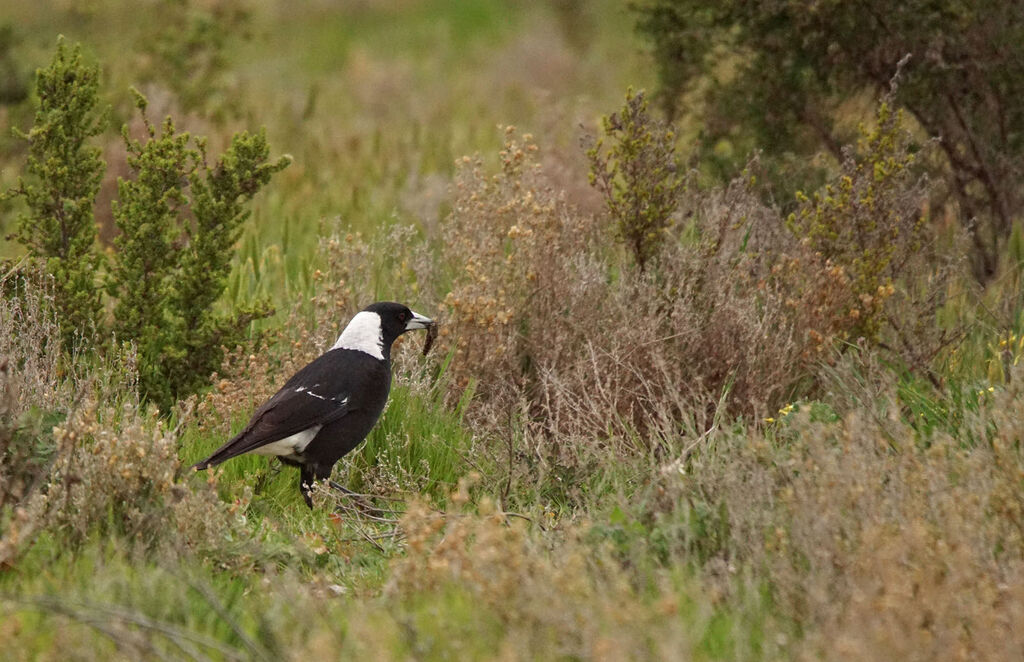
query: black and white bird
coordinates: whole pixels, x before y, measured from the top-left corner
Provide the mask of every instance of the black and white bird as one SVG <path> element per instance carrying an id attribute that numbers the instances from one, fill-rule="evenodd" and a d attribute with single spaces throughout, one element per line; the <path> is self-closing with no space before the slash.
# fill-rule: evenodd
<path id="1" fill-rule="evenodd" d="M 231 458 L 250 452 L 279 458 L 284 464 L 300 467 L 300 489 L 307 504 L 312 508 L 311 489 L 315 480 L 328 480 L 335 464 L 364 440 L 379 418 L 385 406 L 391 386 L 390 350 L 397 337 L 410 330 L 426 329 L 434 325 L 434 321 L 395 302 L 376 302 L 355 315 L 331 348 L 292 376 L 279 391 L 257 409 L 244 429 L 215 452 L 191 467 L 197 471 L 218 465 Z"/>

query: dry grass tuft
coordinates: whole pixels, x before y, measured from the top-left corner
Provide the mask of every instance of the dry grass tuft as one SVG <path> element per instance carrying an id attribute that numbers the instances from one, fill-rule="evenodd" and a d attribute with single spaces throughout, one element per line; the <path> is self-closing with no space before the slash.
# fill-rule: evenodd
<path id="1" fill-rule="evenodd" d="M 941 432 L 925 437 L 901 420 L 894 399 L 876 411 L 858 408 L 836 422 L 813 421 L 804 407 L 764 435 L 751 431 L 713 435 L 695 455 L 662 473 L 661 495 L 655 520 L 687 522 L 676 539 L 685 549 L 709 559 L 703 565 L 710 577 L 719 563 L 748 564 L 770 585 L 780 614 L 800 623 L 805 637 L 793 650 L 805 659 L 1013 659 L 1024 645 L 1024 491 L 1024 454 L 1020 449 L 1021 422 L 1009 412 L 1020 411 L 1024 394 L 1017 385 L 997 395 L 993 408 L 967 414 L 966 433 L 979 441 L 972 445 Z"/>
<path id="2" fill-rule="evenodd" d="M 692 634 L 679 626 L 678 602 L 669 591 L 642 597 L 607 550 L 589 546 L 582 541 L 583 530 L 562 531 L 556 550 L 547 549 L 547 542 L 531 534 L 525 521 L 507 518 L 486 496 L 479 503 L 478 513 L 462 509 L 468 502 L 467 481 L 451 496 L 452 509 L 443 514 L 414 502 L 400 522 L 407 538 L 407 554 L 393 562 L 385 596 L 415 611 L 416 605 L 435 596 L 461 595 L 472 604 L 480 624 L 496 622 L 501 659 L 531 659 L 569 656 L 575 659 L 678 659 L 688 656 L 701 633 L 695 622 Z M 647 601 L 661 605 L 652 610 Z"/>

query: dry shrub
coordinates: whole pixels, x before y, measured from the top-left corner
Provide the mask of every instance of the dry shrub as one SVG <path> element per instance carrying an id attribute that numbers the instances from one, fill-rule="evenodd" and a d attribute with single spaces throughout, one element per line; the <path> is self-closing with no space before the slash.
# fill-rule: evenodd
<path id="1" fill-rule="evenodd" d="M 33 406 L 38 403 L 53 403 L 48 406 L 66 407 L 68 392 L 56 378 L 60 353 L 45 349 L 59 347 L 60 335 L 53 310 L 53 300 L 42 287 L 31 285 L 28 278 L 9 274 L 0 284 L 6 295 L 0 298 L 0 523 L 5 511 L 22 500 L 45 480 L 47 457 L 52 451 L 52 442 L 39 434 L 45 419 L 64 416 L 67 411 L 45 412 Z"/>
<path id="2" fill-rule="evenodd" d="M 68 403 L 75 386 L 75 379 L 62 379 L 59 375 L 67 375 L 60 350 L 60 329 L 56 313 L 53 280 L 40 269 L 20 269 L 17 265 L 0 278 L 0 357 L 10 366 L 10 381 L 16 385 L 16 399 L 12 406 L 21 413 L 33 403 L 50 403 L 57 406 Z"/>
<path id="3" fill-rule="evenodd" d="M 529 473 L 560 467 L 583 473 L 595 462 L 650 451 L 655 439 L 676 439 L 681 430 L 706 430 L 721 401 L 738 413 L 763 413 L 780 403 L 814 357 L 805 351 L 805 339 L 784 307 L 783 294 L 765 284 L 770 265 L 763 255 L 747 248 L 755 234 L 764 245 L 783 229 L 777 214 L 760 203 L 744 181 L 711 193 L 692 191 L 682 202 L 687 223 L 677 219 L 674 235 L 645 272 L 637 271 L 616 243 L 607 219 L 583 215 L 548 184 L 531 140 L 509 128 L 501 155 L 501 172 L 488 176 L 480 159 L 463 159 L 457 178 L 453 212 L 447 220 L 442 248 L 445 263 L 460 265 L 445 301 L 441 339 L 455 354 L 449 369 L 458 390 L 476 382 L 475 421 L 483 431 L 508 436 L 514 417 L 527 431 L 516 452 Z"/>
<path id="4" fill-rule="evenodd" d="M 545 541 L 530 534 L 525 522 L 506 518 L 487 497 L 480 501 L 478 515 L 462 508 L 468 501 L 466 480 L 451 497 L 452 509 L 442 514 L 419 503 L 411 503 L 400 524 L 407 537 L 407 555 L 394 561 L 385 596 L 413 610 L 416 604 L 455 594 L 465 595 L 474 608 L 474 623 L 496 620 L 500 623 L 500 659 L 678 659 L 688 657 L 700 635 L 699 617 L 694 619 L 694 634 L 679 627 L 678 598 L 668 589 L 646 597 L 657 605 L 653 608 L 629 582 L 627 576 L 607 551 L 584 544 L 580 529 L 563 533 L 552 550 Z"/>
<path id="5" fill-rule="evenodd" d="M 77 542 L 83 540 L 98 526 L 106 534 L 122 534 L 131 539 L 147 542 L 160 538 L 166 526 L 170 507 L 184 498 L 189 490 L 175 481 L 178 467 L 176 434 L 169 433 L 160 419 L 154 423 L 132 404 L 126 404 L 120 412 L 100 407 L 94 402 L 88 401 L 75 411 L 66 423 L 54 429 L 58 458 L 54 465 L 42 506 L 48 510 L 48 524 L 66 532 L 70 540 Z"/>
<path id="6" fill-rule="evenodd" d="M 178 480 L 177 432 L 168 430 L 156 416 L 140 409 L 132 348 L 111 351 L 106 359 L 89 356 L 64 357 L 58 352 L 60 331 L 41 281 L 23 280 L 14 295 L 0 300 L 0 339 L 6 368 L 0 371 L 0 442 L 0 481 L 0 566 L 11 564 L 45 531 L 63 544 L 77 545 L 93 534 L 120 535 L 145 547 L 165 543 L 187 547 L 214 547 L 234 530 L 229 512 L 221 505 L 212 486 L 188 486 Z M 163 535 L 169 526 L 180 533 L 177 537 Z M 73 370 L 88 371 L 87 378 Z"/>
<path id="7" fill-rule="evenodd" d="M 768 436 L 753 431 L 716 435 L 684 465 L 686 472 L 664 471 L 661 522 L 715 519 L 725 537 L 705 567 L 711 575 L 720 562 L 750 563 L 771 587 L 780 615 L 801 624 L 804 637 L 795 650 L 807 659 L 1016 659 L 1024 643 L 1024 455 L 1019 444 L 1024 428 L 1015 413 L 1024 403 L 1024 391 L 1016 386 L 996 395 L 992 407 L 966 415 L 975 446 L 941 433 L 925 438 L 899 418 L 899 409 L 892 398 L 877 410 L 854 409 L 837 422 L 813 422 L 804 407 Z M 690 539 L 686 548 L 698 548 L 707 541 Z M 710 528 L 684 527 L 690 536 Z"/>
<path id="8" fill-rule="evenodd" d="M 507 128 L 500 175 L 486 176 L 482 159 L 463 158 L 457 175 L 455 207 L 444 228 L 443 256 L 459 270 L 443 303 L 448 315 L 440 337 L 452 339 L 456 349 L 452 369 L 459 387 L 466 387 L 472 378 L 481 379 L 480 392 L 486 399 L 497 399 L 526 387 L 533 357 L 526 342 L 532 336 L 543 336 L 553 348 L 567 344 L 565 339 L 582 341 L 599 312 L 595 310 L 585 317 L 573 315 L 585 312 L 572 304 L 587 297 L 598 307 L 605 284 L 603 276 L 588 259 L 595 229 L 591 220 L 575 216 L 556 191 L 546 188 L 534 155 L 537 149 L 528 133 L 520 139 L 512 127 Z M 576 269 L 590 271 L 591 280 L 574 277 Z M 552 299 L 569 293 L 574 297 L 557 303 Z"/>
<path id="9" fill-rule="evenodd" d="M 95 534 L 122 538 L 146 550 L 210 551 L 242 535 L 232 514 L 239 505 L 227 506 L 218 499 L 212 474 L 205 485 L 180 477 L 177 432 L 167 430 L 161 420 L 140 411 L 136 403 L 126 403 L 118 410 L 98 404 L 89 393 L 67 420 L 53 429 L 55 448 L 44 486 L 18 504 L 0 539 L 0 561 L 9 562 L 29 547 L 36 535 L 45 530 L 67 545 L 76 546 Z M 174 536 L 165 535 L 168 530 L 176 531 Z"/>
<path id="10" fill-rule="evenodd" d="M 936 323 L 936 313 L 945 301 L 955 268 L 934 259 L 938 246 L 921 213 L 927 185 L 911 169 L 910 140 L 898 117 L 880 104 L 877 128 L 866 130 L 860 146 L 850 150 L 834 183 L 804 203 L 788 222 L 755 194 L 756 160 L 742 177 L 720 189 L 701 190 L 691 181 L 684 187 L 674 220 L 658 234 L 658 250 L 647 257 L 650 268 L 635 269 L 614 241 L 613 219 L 583 214 L 550 185 L 530 137 L 508 127 L 498 174 L 488 175 L 481 159 L 464 158 L 457 173 L 453 209 L 444 226 L 442 262 L 458 266 L 446 297 L 443 336 L 456 353 L 450 368 L 459 389 L 477 381 L 477 421 L 484 430 L 502 432 L 514 416 L 524 417 L 532 453 L 544 463 L 581 463 L 565 456 L 588 446 L 625 444 L 627 451 L 650 449 L 635 436 L 674 438 L 682 431 L 705 431 L 722 403 L 730 413 L 761 418 L 797 394 L 818 388 L 820 366 L 841 355 L 834 350 L 862 341 L 934 381 L 930 361 L 958 332 Z M 639 201 L 650 191 L 679 191 L 677 178 L 666 184 L 662 158 L 633 157 L 621 149 L 619 169 L 630 172 L 629 186 Z"/>

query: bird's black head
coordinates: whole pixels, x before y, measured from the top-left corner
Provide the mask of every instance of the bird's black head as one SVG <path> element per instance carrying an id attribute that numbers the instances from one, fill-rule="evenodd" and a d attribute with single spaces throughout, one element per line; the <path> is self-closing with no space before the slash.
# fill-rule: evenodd
<path id="1" fill-rule="evenodd" d="M 387 359 L 390 354 L 390 348 L 396 338 L 407 331 L 418 329 L 426 329 L 434 324 L 433 320 L 410 310 L 407 306 L 393 302 L 377 302 L 368 306 L 354 317 L 339 338 L 334 348 L 352 349 L 368 353 L 380 359 Z"/>
<path id="2" fill-rule="evenodd" d="M 364 312 L 376 313 L 379 317 L 384 344 L 389 347 L 398 336 L 408 331 L 418 329 L 425 329 L 434 324 L 433 320 L 414 312 L 403 304 L 392 302 L 377 302 L 365 307 Z"/>

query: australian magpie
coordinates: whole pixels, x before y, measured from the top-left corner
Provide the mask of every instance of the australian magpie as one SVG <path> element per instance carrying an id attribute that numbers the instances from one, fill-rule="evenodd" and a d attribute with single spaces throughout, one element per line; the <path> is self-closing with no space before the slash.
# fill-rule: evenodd
<path id="1" fill-rule="evenodd" d="M 396 338 L 407 331 L 433 327 L 434 321 L 397 302 L 376 302 L 355 315 L 331 348 L 292 376 L 279 391 L 258 408 L 244 429 L 210 456 L 192 466 L 197 471 L 217 465 L 231 458 L 248 452 L 277 457 L 286 464 L 300 467 L 300 489 L 307 504 L 312 508 L 311 491 L 314 480 L 329 479 L 333 466 L 364 439 L 376 423 L 384 408 L 391 385 L 390 350 Z"/>

